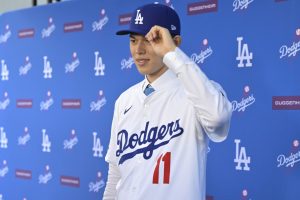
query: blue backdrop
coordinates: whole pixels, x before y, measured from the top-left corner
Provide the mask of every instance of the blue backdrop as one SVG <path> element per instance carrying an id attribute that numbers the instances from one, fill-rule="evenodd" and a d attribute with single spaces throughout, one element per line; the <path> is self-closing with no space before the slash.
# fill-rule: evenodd
<path id="1" fill-rule="evenodd" d="M 104 160 L 109 141 L 114 102 L 120 93 L 133 84 L 143 79 L 136 70 L 129 51 L 129 40 L 127 36 L 121 37 L 115 36 L 115 31 L 128 25 L 131 11 L 139 5 L 154 1 L 88 0 L 64 2 L 7 13 L 0 16 L 0 59 L 1 63 L 0 100 L 0 200 L 40 200 L 67 199 L 86 200 L 101 199 L 107 177 L 107 165 Z M 300 57 L 300 0 L 233 0 L 223 1 L 213 0 L 191 1 L 160 0 L 159 2 L 173 7 L 179 14 L 182 20 L 182 29 L 183 43 L 181 47 L 201 68 L 210 78 L 220 83 L 226 91 L 234 109 L 229 137 L 222 144 L 210 143 L 208 155 L 207 178 L 207 200 L 261 200 L 265 199 L 288 200 L 298 200 L 300 196 L 300 143 Z"/>

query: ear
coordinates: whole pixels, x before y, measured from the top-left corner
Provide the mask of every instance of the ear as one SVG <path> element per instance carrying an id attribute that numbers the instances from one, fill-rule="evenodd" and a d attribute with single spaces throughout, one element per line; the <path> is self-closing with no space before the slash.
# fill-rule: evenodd
<path id="1" fill-rule="evenodd" d="M 173 37 L 173 40 L 176 46 L 178 47 L 181 43 L 182 39 L 180 35 L 177 35 Z"/>

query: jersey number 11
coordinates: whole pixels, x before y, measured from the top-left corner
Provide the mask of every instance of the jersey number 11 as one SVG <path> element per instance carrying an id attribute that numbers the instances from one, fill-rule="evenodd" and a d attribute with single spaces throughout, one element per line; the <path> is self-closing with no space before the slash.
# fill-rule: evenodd
<path id="1" fill-rule="evenodd" d="M 162 160 L 164 163 L 163 168 L 164 166 L 163 177 L 163 184 L 169 184 L 170 180 L 170 174 L 171 156 L 171 152 L 167 152 L 167 153 L 160 155 L 160 156 L 157 161 L 155 169 L 153 175 L 153 184 L 158 184 L 159 182 L 159 174 L 160 164 Z"/>

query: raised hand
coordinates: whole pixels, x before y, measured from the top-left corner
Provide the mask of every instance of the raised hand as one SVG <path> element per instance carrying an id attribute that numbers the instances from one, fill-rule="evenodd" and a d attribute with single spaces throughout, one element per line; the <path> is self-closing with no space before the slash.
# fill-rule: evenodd
<path id="1" fill-rule="evenodd" d="M 150 43 L 153 48 L 155 53 L 159 56 L 162 57 L 167 53 L 170 51 L 173 51 L 176 47 L 176 45 L 172 37 L 167 29 L 163 27 L 157 26 L 153 26 L 150 30 L 145 36 L 146 38 Z"/>

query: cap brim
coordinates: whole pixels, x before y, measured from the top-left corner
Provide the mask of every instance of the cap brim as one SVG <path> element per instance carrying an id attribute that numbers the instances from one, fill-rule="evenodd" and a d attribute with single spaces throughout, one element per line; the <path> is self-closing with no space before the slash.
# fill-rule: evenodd
<path id="1" fill-rule="evenodd" d="M 124 35 L 133 34 L 146 35 L 147 34 L 146 31 L 140 30 L 135 30 L 131 29 L 133 30 L 121 30 L 116 32 L 116 35 Z"/>

